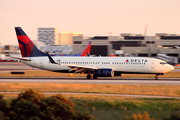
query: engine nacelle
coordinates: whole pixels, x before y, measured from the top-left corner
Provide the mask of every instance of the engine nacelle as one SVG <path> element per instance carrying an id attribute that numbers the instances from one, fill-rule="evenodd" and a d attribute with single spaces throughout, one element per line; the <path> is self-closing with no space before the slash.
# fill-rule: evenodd
<path id="1" fill-rule="evenodd" d="M 94 74 L 95 76 L 100 77 L 113 77 L 114 75 L 114 70 L 110 69 L 99 69 L 95 71 Z"/>

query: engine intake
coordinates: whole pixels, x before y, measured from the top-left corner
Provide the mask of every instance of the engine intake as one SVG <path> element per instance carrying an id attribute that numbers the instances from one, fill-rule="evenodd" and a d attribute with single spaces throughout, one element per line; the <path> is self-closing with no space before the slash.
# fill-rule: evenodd
<path id="1" fill-rule="evenodd" d="M 114 70 L 110 69 L 99 69 L 95 71 L 94 74 L 95 76 L 100 77 L 113 77 L 114 75 Z"/>

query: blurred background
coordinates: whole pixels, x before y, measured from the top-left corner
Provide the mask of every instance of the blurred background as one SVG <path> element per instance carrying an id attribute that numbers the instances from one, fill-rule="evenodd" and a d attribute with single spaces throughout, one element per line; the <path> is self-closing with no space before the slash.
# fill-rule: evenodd
<path id="1" fill-rule="evenodd" d="M 69 1 L 55 0 L 51 1 L 45 0 L 34 1 L 36 0 L 28 1 L 18 0 L 14 1 L 12 0 L 6 1 L 0 0 L 0 12 L 1 10 L 0 19 L 1 17 L 0 24 L 1 27 L 0 32 L 0 60 L 10 60 L 5 56 L 12 55 L 19 56 L 19 48 L 14 29 L 16 26 L 22 27 L 27 34 L 40 49 L 44 51 L 59 55 L 65 54 L 69 55 L 77 53 L 86 45 L 88 41 L 92 41 L 91 55 L 98 56 L 129 56 L 152 57 L 156 57 L 163 59 L 172 64 L 178 64 L 180 56 L 179 52 L 180 40 L 180 25 L 179 23 L 180 19 L 179 15 L 180 11 L 179 5 L 180 1 L 176 0 L 162 0 L 154 1 L 156 0 L 149 1 L 139 0 L 135 1 L 131 0 L 127 1 L 121 0 L 116 0 L 112 1 L 106 0 L 98 0 L 84 1 L 78 0 L 74 1 L 68 0 Z"/>

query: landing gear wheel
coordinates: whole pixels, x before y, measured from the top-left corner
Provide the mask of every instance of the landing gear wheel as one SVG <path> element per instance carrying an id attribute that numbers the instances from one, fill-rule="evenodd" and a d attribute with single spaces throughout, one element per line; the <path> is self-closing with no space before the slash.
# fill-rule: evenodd
<path id="1" fill-rule="evenodd" d="M 155 76 L 155 80 L 158 80 L 158 76 Z"/>
<path id="2" fill-rule="evenodd" d="M 99 78 L 95 75 L 93 75 L 93 79 L 96 79 Z"/>
<path id="3" fill-rule="evenodd" d="M 92 79 L 92 75 L 87 75 L 86 78 L 88 79 Z"/>

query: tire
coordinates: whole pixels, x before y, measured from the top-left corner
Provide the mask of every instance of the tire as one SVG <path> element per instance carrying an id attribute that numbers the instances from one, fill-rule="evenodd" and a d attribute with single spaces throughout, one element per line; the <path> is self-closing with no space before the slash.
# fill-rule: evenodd
<path id="1" fill-rule="evenodd" d="M 99 78 L 95 75 L 93 75 L 93 79 L 96 79 Z"/>
<path id="2" fill-rule="evenodd" d="M 87 75 L 86 78 L 88 79 L 92 79 L 92 76 L 91 75 Z"/>

